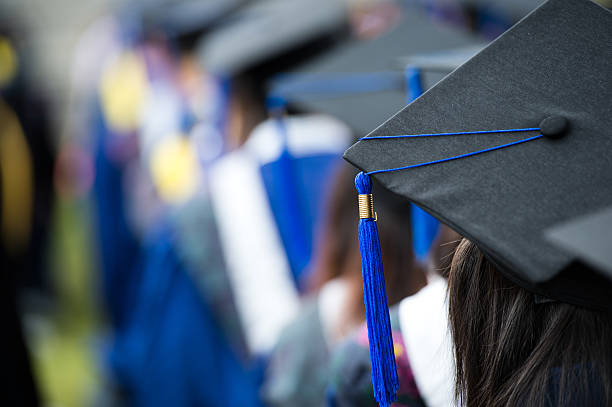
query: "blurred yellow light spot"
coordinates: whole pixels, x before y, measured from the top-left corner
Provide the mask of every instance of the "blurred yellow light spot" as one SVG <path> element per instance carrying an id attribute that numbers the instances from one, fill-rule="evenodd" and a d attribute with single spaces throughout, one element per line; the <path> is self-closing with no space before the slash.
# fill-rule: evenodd
<path id="1" fill-rule="evenodd" d="M 400 358 L 403 354 L 404 353 L 404 349 L 402 345 L 395 343 L 394 346 L 394 355 L 396 359 Z"/>
<path id="2" fill-rule="evenodd" d="M 197 154 L 191 141 L 183 135 L 174 135 L 176 136 L 167 137 L 158 143 L 153 149 L 150 161 L 150 169 L 153 181 L 161 198 L 170 203 L 178 203 L 183 201 L 190 197 L 196 190 L 199 178 Z"/>
<path id="3" fill-rule="evenodd" d="M 132 52 L 124 52 L 103 70 L 100 86 L 100 95 L 103 114 L 110 128 L 119 132 L 127 132 L 135 130 L 138 126 L 142 109 L 148 89 L 146 68 L 142 59 Z"/>
<path id="4" fill-rule="evenodd" d="M 18 60 L 17 55 L 10 41 L 4 36 L 0 36 L 0 88 L 7 84 L 11 82 L 15 76 L 17 72 L 18 64 Z"/>

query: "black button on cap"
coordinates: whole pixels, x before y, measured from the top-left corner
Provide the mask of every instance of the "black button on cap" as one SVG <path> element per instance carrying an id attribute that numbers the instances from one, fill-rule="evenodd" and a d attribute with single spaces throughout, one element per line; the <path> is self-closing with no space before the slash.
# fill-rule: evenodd
<path id="1" fill-rule="evenodd" d="M 541 121 L 539 126 L 542 134 L 543 135 L 548 138 L 555 139 L 562 137 L 565 133 L 569 125 L 569 123 L 567 119 L 561 116 L 550 116 Z"/>

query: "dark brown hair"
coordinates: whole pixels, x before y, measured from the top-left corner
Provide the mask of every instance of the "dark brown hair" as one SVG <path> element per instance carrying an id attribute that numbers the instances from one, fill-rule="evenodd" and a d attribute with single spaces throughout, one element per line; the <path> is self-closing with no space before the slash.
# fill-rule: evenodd
<path id="1" fill-rule="evenodd" d="M 315 265 L 313 285 L 316 290 L 326 282 L 341 276 L 347 280 L 351 287 L 351 302 L 348 306 L 348 318 L 353 322 L 359 322 L 365 319 L 362 286 L 361 268 L 357 229 L 358 221 L 357 195 L 354 185 L 355 170 L 343 163 L 331 188 L 322 237 L 315 258 Z M 416 262 L 412 247 L 410 213 L 409 202 L 375 184 L 373 192 L 376 210 L 379 215 L 378 227 L 381 245 L 388 299 L 390 306 L 415 293 L 426 284 L 423 268 Z"/>
<path id="2" fill-rule="evenodd" d="M 610 315 L 559 302 L 544 300 L 504 278 L 483 255 L 475 244 L 463 238 L 454 255 L 449 276 L 449 310 L 450 326 L 455 348 L 456 372 L 456 395 L 461 405 L 471 407 L 609 405 L 612 400 L 612 319 Z"/>

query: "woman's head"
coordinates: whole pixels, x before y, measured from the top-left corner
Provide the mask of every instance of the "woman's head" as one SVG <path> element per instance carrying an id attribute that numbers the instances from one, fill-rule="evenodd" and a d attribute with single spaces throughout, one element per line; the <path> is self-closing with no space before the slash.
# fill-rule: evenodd
<path id="1" fill-rule="evenodd" d="M 456 394 L 462 405 L 495 407 L 499 406 L 586 405 L 583 400 L 601 400 L 601 403 L 612 402 L 612 318 L 609 314 L 601 313 L 542 298 L 516 285 L 501 275 L 472 242 L 463 238 L 454 255 L 449 276 L 449 316 L 456 357 Z"/>

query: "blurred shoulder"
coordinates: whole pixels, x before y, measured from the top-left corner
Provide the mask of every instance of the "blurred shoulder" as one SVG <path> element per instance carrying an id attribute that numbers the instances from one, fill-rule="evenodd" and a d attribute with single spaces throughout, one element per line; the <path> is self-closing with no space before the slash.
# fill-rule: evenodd
<path id="1" fill-rule="evenodd" d="M 315 406 L 324 404 L 323 395 L 327 379 L 329 352 L 323 333 L 316 300 L 309 300 L 303 306 L 297 317 L 287 326 L 283 330 L 270 355 L 266 369 L 264 381 L 261 392 L 263 398 L 267 405 L 276 406 Z"/>
<path id="2" fill-rule="evenodd" d="M 367 326 L 364 322 L 356 331 L 341 344 L 332 351 L 330 377 L 327 394 L 329 405 L 336 406 L 377 406 L 373 393 L 370 365 L 370 361 Z M 397 306 L 390 310 L 393 340 L 400 388 L 397 401 L 392 405 L 398 407 L 402 406 L 415 407 L 424 406 L 416 386 L 401 334 Z"/>

